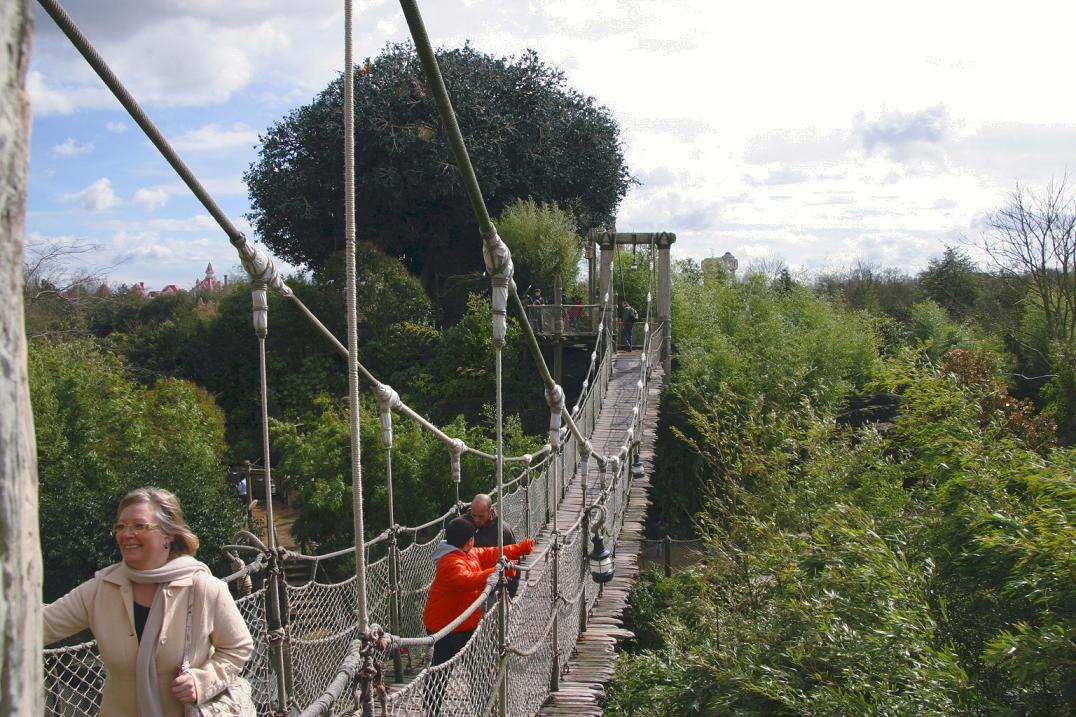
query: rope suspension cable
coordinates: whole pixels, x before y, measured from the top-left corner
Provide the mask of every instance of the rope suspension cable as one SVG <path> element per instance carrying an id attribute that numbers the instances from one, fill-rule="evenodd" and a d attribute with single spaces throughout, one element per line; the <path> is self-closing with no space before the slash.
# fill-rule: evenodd
<path id="1" fill-rule="evenodd" d="M 519 321 L 523 335 L 545 387 L 547 401 L 559 390 L 547 366 L 512 277 L 513 271 L 511 253 L 499 236 L 489 216 L 477 179 L 425 26 L 415 0 L 400 0 L 400 4 L 433 95 L 465 190 L 480 229 L 486 266 L 494 285 L 492 303 L 495 323 L 505 321 L 509 299 Z M 580 442 L 586 440 L 562 402 L 560 411 L 569 429 Z M 604 462 L 604 457 L 595 455 L 598 462 Z"/>
<path id="2" fill-rule="evenodd" d="M 354 99 L 352 49 L 352 0 L 344 0 L 345 49 L 344 56 L 344 151 L 346 276 L 348 346 L 348 362 L 353 521 L 354 527 L 357 614 L 360 630 L 365 631 L 368 627 L 366 591 L 361 455 L 359 385 L 357 354 L 357 313 L 355 251 Z"/>

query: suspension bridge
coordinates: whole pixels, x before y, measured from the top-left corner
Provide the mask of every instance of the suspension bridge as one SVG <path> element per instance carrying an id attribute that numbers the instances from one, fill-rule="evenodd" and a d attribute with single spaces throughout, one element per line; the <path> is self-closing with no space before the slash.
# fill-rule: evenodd
<path id="1" fill-rule="evenodd" d="M 357 362 L 354 235 L 354 150 L 350 0 L 345 0 L 344 133 L 348 308 L 348 345 L 341 343 L 287 286 L 268 255 L 235 228 L 56 0 L 38 0 L 229 237 L 251 279 L 254 333 L 259 346 L 267 529 L 265 540 L 248 532 L 226 549 L 237 571 L 226 577 L 257 646 L 243 673 L 251 683 L 258 712 L 263 715 L 422 715 L 430 693 L 440 695 L 442 715 L 599 715 L 603 685 L 611 677 L 614 641 L 626 635 L 618 620 L 636 575 L 660 393 L 671 361 L 670 248 L 674 234 L 601 234 L 600 293 L 590 364 L 574 407 L 566 407 L 564 391 L 549 372 L 514 282 L 511 254 L 490 220 L 415 0 L 400 0 L 481 232 L 483 256 L 490 279 L 496 391 L 496 452 L 487 454 L 443 433 Z M 276 290 L 317 327 L 347 361 L 350 386 L 352 465 L 356 547 L 324 555 L 305 555 L 279 547 L 273 527 L 265 364 L 269 320 L 267 290 Z M 459 494 L 461 457 L 467 453 L 494 463 L 497 485 L 493 493 L 500 518 L 536 540 L 536 550 L 519 566 L 501 558 L 494 580 L 457 621 L 428 636 L 420 618 L 435 571 L 433 555 L 447 521 L 464 510 Z M 402 526 L 395 523 L 392 484 L 393 426 L 396 419 L 415 421 L 446 444 L 458 504 L 420 526 Z M 502 432 L 501 357 L 509 308 L 518 320 L 544 386 L 550 414 L 548 443 L 532 455 L 505 456 Z M 46 712 L 50 715 L 73 717 L 97 715 L 105 672 L 93 642 L 45 650 Z M 360 383 L 378 399 L 386 475 L 390 528 L 365 543 L 358 420 Z M 648 283 L 641 336 L 629 341 L 640 350 L 618 353 L 614 264 L 618 245 L 647 246 Z M 476 610 L 482 610 L 482 620 L 465 648 L 445 664 L 428 667 L 431 647 Z M 514 599 L 498 588 L 508 567 L 521 569 L 524 578 Z M 601 549 L 603 536 L 612 549 L 614 571 L 610 576 Z M 554 334 L 564 335 L 560 309 L 553 318 Z"/>

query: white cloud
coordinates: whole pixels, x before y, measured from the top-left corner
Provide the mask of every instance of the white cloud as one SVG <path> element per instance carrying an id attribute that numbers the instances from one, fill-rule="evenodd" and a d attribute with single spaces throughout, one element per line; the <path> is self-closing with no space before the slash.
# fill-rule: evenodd
<path id="1" fill-rule="evenodd" d="M 128 128 L 127 123 L 119 121 L 108 121 L 106 125 L 107 130 L 115 134 L 123 134 Z"/>
<path id="2" fill-rule="evenodd" d="M 169 199 L 169 192 L 164 187 L 144 187 L 139 189 L 134 193 L 131 203 L 144 209 L 150 213 L 166 205 Z"/>
<path id="3" fill-rule="evenodd" d="M 80 191 L 62 195 L 62 201 L 74 203 L 86 211 L 99 212 L 107 211 L 119 205 L 120 201 L 113 190 L 111 182 L 108 178 L 99 178 Z"/>
<path id="4" fill-rule="evenodd" d="M 123 263 L 135 260 L 142 260 L 161 261 L 173 259 L 175 256 L 173 249 L 163 244 L 142 244 L 131 248 L 116 255 L 115 259 L 116 263 Z"/>
<path id="5" fill-rule="evenodd" d="M 96 108 L 111 107 L 115 106 L 115 100 L 101 84 L 80 84 L 68 83 L 61 86 L 52 86 L 41 71 L 30 71 L 27 75 L 27 90 L 30 96 L 32 113 L 36 116 L 70 115 L 82 107 Z"/>
<path id="6" fill-rule="evenodd" d="M 258 132 L 243 123 L 234 123 L 229 127 L 225 127 L 217 123 L 211 123 L 187 132 L 175 138 L 172 143 L 176 149 L 191 151 L 216 151 L 236 147 L 250 147 L 258 141 Z"/>
<path id="7" fill-rule="evenodd" d="M 141 233 L 150 232 L 156 235 L 162 232 L 201 232 L 218 229 L 216 222 L 208 214 L 198 214 L 187 218 L 161 218 L 145 220 L 116 220 L 108 222 L 106 226 L 117 232 L 117 235 L 141 237 Z"/>
<path id="8" fill-rule="evenodd" d="M 545 63 L 565 72 L 570 86 L 611 109 L 618 121 L 630 171 L 639 179 L 618 211 L 622 230 L 676 230 L 675 252 L 704 257 L 743 245 L 747 257 L 781 254 L 793 265 L 818 266 L 860 253 L 918 266 L 955 234 L 975 232 L 974 217 L 999 204 L 1017 180 L 1038 184 L 1076 168 L 1076 104 L 1056 87 L 1055 67 L 1064 67 L 1067 30 L 1076 18 L 1076 4 L 1052 4 L 1049 24 L 1041 23 L 1042 12 L 1004 13 L 914 0 L 898 14 L 868 4 L 841 0 L 823 7 L 793 2 L 733 5 L 696 0 L 659 4 L 638 0 L 545 0 L 520 3 L 468 0 L 464 3 L 429 2 L 424 17 L 435 45 L 452 47 L 469 39 L 479 51 L 517 55 L 532 46 Z M 334 0 L 271 4 L 260 0 L 66 0 L 66 7 L 152 116 L 159 106 L 198 108 L 169 114 L 169 126 L 195 128 L 175 139 L 215 197 L 246 197 L 236 165 L 213 164 L 217 159 L 248 158 L 258 130 L 312 97 L 339 73 L 342 60 L 342 12 Z M 115 102 L 46 17 L 35 28 L 34 64 L 28 79 L 36 115 L 59 115 L 87 107 L 115 109 Z M 396 2 L 364 0 L 356 4 L 356 60 L 376 55 L 387 41 L 406 40 L 407 31 Z M 219 236 L 208 217 L 141 220 L 116 213 L 109 226 L 160 233 L 146 244 L 172 247 L 167 232 Z M 187 189 L 159 176 L 134 178 L 133 207 L 181 206 Z M 70 195 L 86 206 L 109 205 L 108 193 L 95 205 L 85 189 Z M 77 114 L 52 137 L 79 136 Z M 244 209 L 241 201 L 222 202 L 237 223 Z M 734 68 L 714 75 L 702 71 L 708 67 Z M 119 132 L 130 123 L 115 122 L 108 131 Z"/>
<path id="9" fill-rule="evenodd" d="M 52 147 L 52 153 L 58 156 L 69 157 L 79 156 L 93 151 L 94 147 L 93 143 L 78 144 L 74 138 L 69 137 L 65 142 Z"/>

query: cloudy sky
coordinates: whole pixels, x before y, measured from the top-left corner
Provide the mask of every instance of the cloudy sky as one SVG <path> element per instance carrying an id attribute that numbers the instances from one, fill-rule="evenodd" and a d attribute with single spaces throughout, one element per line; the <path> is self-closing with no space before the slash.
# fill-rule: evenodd
<path id="1" fill-rule="evenodd" d="M 717 2 L 713 0 L 426 0 L 420 4 L 433 43 L 455 47 L 469 39 L 478 50 L 509 56 L 533 47 L 543 60 L 564 70 L 573 86 L 609 108 L 619 121 L 629 166 L 638 182 L 618 210 L 619 231 L 675 231 L 677 255 L 701 259 L 731 251 L 743 265 L 777 258 L 810 272 L 863 262 L 915 272 L 950 244 L 978 236 L 985 213 L 1001 204 L 1018 182 L 1037 187 L 1076 169 L 1076 101 L 1068 88 L 1076 2 L 905 2 Z M 339 0 L 66 0 L 67 10 L 235 222 L 246 230 L 247 198 L 241 175 L 255 157 L 259 132 L 309 100 L 343 69 L 343 3 Z M 68 239 L 96 247 L 78 259 L 88 269 L 106 269 L 113 282 L 189 286 L 211 260 L 219 274 L 235 272 L 234 252 L 221 233 L 46 15 L 38 7 L 29 82 L 34 114 L 27 232 L 32 244 Z M 355 58 L 374 56 L 388 43 L 408 38 L 399 5 L 389 0 L 355 0 Z"/>

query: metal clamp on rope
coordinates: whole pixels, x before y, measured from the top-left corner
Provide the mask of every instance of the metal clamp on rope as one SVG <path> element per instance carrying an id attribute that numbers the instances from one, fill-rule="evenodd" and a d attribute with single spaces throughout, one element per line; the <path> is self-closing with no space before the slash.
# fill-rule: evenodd
<path id="1" fill-rule="evenodd" d="M 592 446 L 589 440 L 581 443 L 578 448 L 579 464 L 579 472 L 581 484 L 585 492 L 589 476 L 589 461 L 592 451 Z"/>
<path id="2" fill-rule="evenodd" d="M 462 440 L 457 438 L 452 440 L 448 445 L 450 451 L 452 479 L 454 483 L 459 484 L 461 479 L 461 457 L 466 445 Z"/>
<path id="3" fill-rule="evenodd" d="M 267 291 L 265 283 L 256 283 L 252 289 L 253 319 L 254 329 L 257 336 L 262 339 L 266 338 L 268 327 L 268 310 Z"/>

